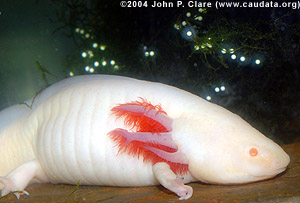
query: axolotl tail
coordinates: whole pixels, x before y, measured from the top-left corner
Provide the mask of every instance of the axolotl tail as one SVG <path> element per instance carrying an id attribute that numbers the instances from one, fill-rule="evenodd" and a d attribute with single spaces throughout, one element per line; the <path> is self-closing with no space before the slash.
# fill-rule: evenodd
<path id="1" fill-rule="evenodd" d="M 16 105 L 3 110 L 0 113 L 0 152 L 1 156 L 0 163 L 0 176 L 4 176 L 8 174 L 12 170 L 22 163 L 23 163 L 34 158 L 34 153 L 33 153 L 31 140 L 32 136 L 28 129 L 24 127 L 24 123 L 27 117 L 32 110 L 25 105 Z"/>

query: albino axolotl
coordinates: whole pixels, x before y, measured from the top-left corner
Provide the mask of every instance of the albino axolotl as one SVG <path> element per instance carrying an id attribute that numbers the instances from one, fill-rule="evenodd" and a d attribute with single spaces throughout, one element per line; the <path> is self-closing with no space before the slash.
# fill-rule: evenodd
<path id="1" fill-rule="evenodd" d="M 29 194 L 24 189 L 31 183 L 58 183 L 75 184 L 79 181 L 83 185 L 122 186 L 126 187 L 137 186 L 161 185 L 177 194 L 182 199 L 187 199 L 192 196 L 193 190 L 187 183 L 198 181 L 215 184 L 236 184 L 247 183 L 272 178 L 286 169 L 290 161 L 289 157 L 282 148 L 250 125 L 237 115 L 221 107 L 183 90 L 163 84 L 138 80 L 125 77 L 100 75 L 70 77 L 46 89 L 36 97 L 25 102 L 29 105 L 15 105 L 0 112 L 0 179 L 2 190 L 2 196 L 15 191 L 18 199 L 22 194 Z"/>

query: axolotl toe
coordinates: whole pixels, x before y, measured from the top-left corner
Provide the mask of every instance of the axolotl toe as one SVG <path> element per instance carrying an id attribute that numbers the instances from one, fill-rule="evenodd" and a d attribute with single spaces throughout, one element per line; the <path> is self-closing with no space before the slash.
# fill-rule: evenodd
<path id="1" fill-rule="evenodd" d="M 182 199 L 189 199 L 193 193 L 193 188 L 185 184 L 198 181 L 220 184 L 240 184 L 269 179 L 284 171 L 288 166 L 290 159 L 281 147 L 255 129 L 240 117 L 221 107 L 183 90 L 163 84 L 144 81 L 123 77 L 102 75 L 72 77 L 57 83 L 41 92 L 38 96 L 26 102 L 31 108 L 25 105 L 19 105 L 13 106 L 0 112 L 0 151 L 1 155 L 0 166 L 0 181 L 2 185 L 2 196 L 10 192 L 21 191 L 15 193 L 18 199 L 23 194 L 29 195 L 25 190 L 28 185 L 34 183 L 60 183 L 75 184 L 79 181 L 85 185 L 120 186 L 130 187 L 156 185 L 160 184 L 177 194 Z"/>

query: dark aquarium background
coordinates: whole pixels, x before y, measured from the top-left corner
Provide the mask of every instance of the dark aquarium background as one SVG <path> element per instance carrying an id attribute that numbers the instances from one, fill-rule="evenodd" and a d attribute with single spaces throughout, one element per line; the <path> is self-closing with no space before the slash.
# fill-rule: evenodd
<path id="1" fill-rule="evenodd" d="M 293 7 L 277 8 L 216 8 L 211 0 L 212 7 L 189 7 L 186 0 L 185 7 L 177 7 L 175 0 L 172 8 L 170 1 L 156 1 L 168 3 L 168 7 L 152 8 L 153 1 L 132 1 L 129 7 L 120 7 L 120 1 L 96 0 L 0 0 L 0 110 L 23 101 L 33 96 L 46 87 L 61 79 L 78 75 L 101 74 L 120 75 L 160 82 L 181 88 L 228 109 L 238 114 L 259 130 L 279 143 L 292 143 L 300 140 L 300 10 Z"/>

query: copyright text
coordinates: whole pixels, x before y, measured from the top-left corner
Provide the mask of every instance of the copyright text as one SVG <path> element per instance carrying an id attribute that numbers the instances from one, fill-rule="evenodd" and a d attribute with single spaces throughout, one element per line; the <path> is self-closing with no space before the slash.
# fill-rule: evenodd
<path id="1" fill-rule="evenodd" d="M 182 8 L 186 7 L 191 8 L 211 8 L 213 7 L 217 9 L 222 8 L 283 8 L 300 9 L 300 1 L 265 1 L 259 1 L 243 2 L 217 1 L 213 2 L 207 1 L 208 2 L 202 1 L 120 1 L 120 6 L 126 8 L 143 8 L 141 7 L 148 8 L 146 7 L 153 8 Z"/>

